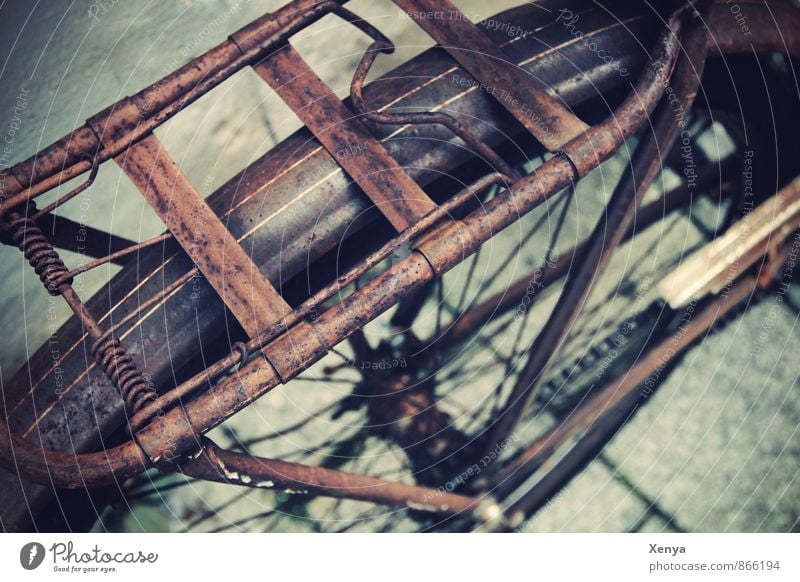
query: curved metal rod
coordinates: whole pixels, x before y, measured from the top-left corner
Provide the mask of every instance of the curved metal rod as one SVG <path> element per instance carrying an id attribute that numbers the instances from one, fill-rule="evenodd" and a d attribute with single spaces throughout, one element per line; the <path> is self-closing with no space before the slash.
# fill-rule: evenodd
<path id="1" fill-rule="evenodd" d="M 367 76 L 379 53 L 391 54 L 395 48 L 391 41 L 378 39 L 364 53 L 357 67 L 351 83 L 350 93 L 352 102 L 357 111 L 371 121 L 381 124 L 398 125 L 438 124 L 444 126 L 461 139 L 488 161 L 496 170 L 519 179 L 520 175 L 508 163 L 469 129 L 465 127 L 452 115 L 442 112 L 430 112 L 398 113 L 371 109 L 363 96 L 363 86 Z"/>
<path id="2" fill-rule="evenodd" d="M 392 506 L 405 507 L 420 511 L 449 515 L 463 514 L 474 511 L 481 506 L 482 496 L 471 497 L 450 492 L 336 470 L 265 458 L 222 449 L 207 438 L 203 438 L 202 452 L 180 466 L 180 472 L 194 478 L 255 488 L 282 490 L 289 493 L 309 494 L 368 501 Z"/>
<path id="3" fill-rule="evenodd" d="M 620 179 L 605 210 L 591 234 L 583 252 L 572 265 L 557 303 L 529 350 L 528 357 L 497 420 L 489 431 L 487 443 L 501 442 L 511 431 L 540 390 L 546 375 L 562 347 L 568 331 L 575 323 L 588 297 L 622 239 L 646 190 L 660 170 L 661 159 L 671 148 L 679 130 L 673 103 L 665 99 L 660 105 L 653 124 L 653 130 L 645 135 L 637 146 L 633 158 Z M 683 112 L 691 108 L 699 86 L 707 51 L 707 31 L 703 11 L 689 16 L 684 51 L 670 89 Z M 668 88 L 665 83 L 658 91 Z"/>

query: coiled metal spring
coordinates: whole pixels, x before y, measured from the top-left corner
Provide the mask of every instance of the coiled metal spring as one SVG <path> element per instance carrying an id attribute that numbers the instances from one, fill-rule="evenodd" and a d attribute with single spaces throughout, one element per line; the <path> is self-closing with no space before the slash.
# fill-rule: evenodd
<path id="1" fill-rule="evenodd" d="M 93 344 L 92 349 L 94 356 L 107 375 L 120 391 L 130 411 L 137 412 L 148 402 L 156 399 L 156 393 L 152 385 L 144 376 L 129 354 L 127 354 L 117 338 L 103 336 Z"/>
<path id="2" fill-rule="evenodd" d="M 52 244 L 32 218 L 15 213 L 9 222 L 9 228 L 14 244 L 18 246 L 50 294 L 55 296 L 60 294 L 59 287 L 66 283 L 72 283 L 73 277 Z"/>
<path id="3" fill-rule="evenodd" d="M 35 211 L 35 207 L 31 204 L 24 215 L 16 213 L 10 216 L 8 228 L 14 244 L 18 246 L 50 294 L 59 296 L 67 292 L 62 286 L 72 284 L 73 277 L 51 242 L 31 217 Z M 118 339 L 102 334 L 93 344 L 92 351 L 98 363 L 120 392 L 130 411 L 134 413 L 141 409 L 146 403 L 156 398 L 156 392 L 130 356 L 126 352 Z M 95 333 L 95 337 L 100 334 L 99 328 Z"/>

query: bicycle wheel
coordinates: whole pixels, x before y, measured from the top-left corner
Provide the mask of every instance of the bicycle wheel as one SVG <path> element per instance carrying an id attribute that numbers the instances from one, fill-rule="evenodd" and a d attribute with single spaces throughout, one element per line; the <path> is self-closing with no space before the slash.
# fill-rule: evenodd
<path id="1" fill-rule="evenodd" d="M 528 460 L 525 453 L 672 333 L 678 313 L 658 303 L 655 282 L 737 218 L 736 187 L 729 184 L 730 161 L 753 144 L 737 139 L 755 121 L 726 119 L 724 81 L 704 87 L 700 103 L 681 120 L 698 157 L 689 174 L 678 143 L 677 172 L 685 182 L 667 192 L 668 171 L 645 200 L 634 226 L 617 228 L 625 244 L 614 256 L 616 277 L 590 286 L 581 299 L 583 316 L 560 328 L 557 352 L 528 379 L 531 347 L 557 304 L 557 296 L 579 286 L 571 276 L 588 255 L 600 230 L 612 184 L 626 181 L 633 151 L 663 137 L 645 120 L 663 95 L 655 88 L 682 59 L 673 36 L 707 47 L 686 10 L 668 18 L 632 7 L 600 8 L 587 4 L 580 21 L 604 46 L 620 47 L 612 66 L 575 38 L 563 23 L 526 6 L 497 18 L 533 32 L 511 37 L 500 29 L 485 32 L 523 70 L 555 89 L 579 116 L 563 117 L 583 132 L 609 118 L 617 136 L 575 148 L 540 127 L 524 111 L 499 108 L 495 93 L 474 82 L 461 86 L 484 63 L 462 62 L 459 49 L 427 52 L 363 89 L 355 82 L 351 106 L 388 153 L 330 129 L 343 121 L 307 119 L 293 100 L 292 82 L 312 78 L 298 57 L 285 49 L 249 56 L 246 34 L 232 37 L 246 58 L 309 125 L 213 194 L 208 203 L 289 306 L 266 329 L 257 308 L 237 308 L 210 272 L 219 265 L 200 262 L 180 226 L 169 225 L 172 233 L 131 248 L 137 255 L 86 307 L 108 326 L 91 336 L 92 319 L 76 318 L 59 331 L 56 365 L 51 344 L 42 348 L 3 392 L 10 428 L 48 449 L 111 450 L 131 427 L 145 459 L 125 457 L 123 469 L 53 470 L 59 484 L 113 485 L 87 494 L 100 528 L 128 527 L 144 513 L 170 508 L 177 528 L 192 529 L 401 530 L 520 526 L 581 467 L 573 467 L 533 502 L 514 500 L 548 463 Z M 111 117 L 88 124 L 100 142 L 91 163 L 69 153 L 61 165 L 95 171 L 103 156 L 116 158 L 132 178 L 129 160 L 151 136 L 137 137 L 114 155 Z M 28 243 L 37 234 L 26 218 L 47 219 L 47 209 L 7 215 L 30 261 L 45 266 Z M 25 485 L 25 496 L 37 502 L 13 507 L 3 526 L 40 512 L 52 490 Z M 378 180 L 385 173 L 410 176 L 425 192 L 374 199 L 389 184 Z M 361 81 L 387 39 L 341 10 L 336 15 L 360 26 L 375 40 L 358 70 Z M 181 433 L 173 464 L 164 465 L 163 414 Z M 79 273 L 39 268 L 52 292 Z M 59 499 L 44 510 L 51 518 L 72 520 Z M 697 183 L 720 204 L 699 203 L 691 197 Z M 298 22 L 283 23 L 289 32 L 321 15 L 312 9 Z M 23 192 L 51 178 L 37 168 Z M 151 463 L 168 472 L 128 478 Z M 158 416 L 148 407 L 158 395 L 169 400 Z M 210 428 L 209 438 L 233 450 L 226 452 L 198 438 Z M 92 372 L 91 351 L 111 378 Z M 16 474 L 36 478 L 34 465 L 17 467 Z M 254 402 L 279 380 L 288 386 Z M 110 336 L 124 341 L 130 361 L 117 344 L 103 344 Z M 731 39 L 730 31 L 721 25 L 711 38 Z M 212 428 L 245 405 L 235 422 Z M 670 30 L 654 45 L 640 39 Z M 644 97 L 630 98 L 632 80 Z M 723 50 L 743 51 L 734 39 Z M 625 402 L 613 411 L 618 416 L 631 407 Z M 599 447 L 614 433 L 604 429 Z M 593 175 L 588 171 L 613 154 Z M 613 430 L 620 420 L 604 418 Z M 795 175 L 781 163 L 781 175 Z M 230 483 L 249 487 L 232 492 Z"/>

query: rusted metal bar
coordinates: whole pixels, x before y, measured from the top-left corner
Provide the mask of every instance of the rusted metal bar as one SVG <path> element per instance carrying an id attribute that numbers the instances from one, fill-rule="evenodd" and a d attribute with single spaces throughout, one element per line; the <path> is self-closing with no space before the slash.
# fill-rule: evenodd
<path id="1" fill-rule="evenodd" d="M 660 170 L 661 156 L 670 150 L 678 131 L 678 122 L 672 102 L 663 101 L 657 113 L 652 133 L 648 132 L 637 146 L 632 160 L 614 191 L 604 214 L 599 220 L 582 253 L 572 265 L 557 303 L 528 352 L 528 358 L 490 432 L 487 443 L 497 443 L 506 438 L 537 394 L 565 340 L 569 330 L 574 324 L 586 303 L 588 297 L 629 227 L 636 209 L 647 188 Z M 683 111 L 688 111 L 696 94 L 705 60 L 707 30 L 699 14 L 690 19 L 685 42 L 685 56 L 680 59 L 672 90 Z"/>
<path id="2" fill-rule="evenodd" d="M 398 231 L 403 231 L 435 208 L 435 204 L 371 134 L 364 125 L 309 67 L 293 47 L 287 45 L 256 66 L 255 70 L 282 98 L 314 134 L 317 139 L 355 181 L 359 186 Z"/>
<path id="3" fill-rule="evenodd" d="M 383 110 L 373 110 L 367 103 L 363 95 L 363 86 L 367 76 L 379 52 L 389 54 L 394 51 L 394 45 L 387 41 L 377 40 L 367 49 L 357 67 L 351 82 L 351 100 L 355 108 L 370 121 L 383 124 L 402 125 L 407 124 L 412 125 L 433 123 L 443 125 L 463 140 L 491 165 L 495 169 L 509 176 L 520 177 L 510 165 L 487 144 L 481 140 L 467 127 L 463 125 L 453 116 L 442 111 L 432 112 L 404 113 L 390 112 Z"/>
<path id="4" fill-rule="evenodd" d="M 359 500 L 445 515 L 457 515 L 476 511 L 481 506 L 481 497 L 471 497 L 440 490 L 384 480 L 357 474 L 254 456 L 222 449 L 204 437 L 201 454 L 179 465 L 180 472 L 195 478 L 224 483 L 264 489 L 284 490 L 290 493 L 318 495 Z"/>
<path id="5" fill-rule="evenodd" d="M 549 150 L 555 152 L 588 129 L 587 125 L 579 119 L 557 98 L 549 94 L 546 86 L 511 63 L 503 52 L 473 23 L 448 0 L 393 0 L 421 27 L 480 83 L 485 86 L 512 115 Z"/>
<path id="6" fill-rule="evenodd" d="M 173 238 L 172 233 L 168 232 L 138 243 L 131 243 L 123 248 L 84 264 L 70 271 L 73 277 L 108 263 L 122 263 L 121 259 L 129 255 L 140 251 L 148 247 L 164 242 Z"/>
<path id="7" fill-rule="evenodd" d="M 574 259 L 584 254 L 588 244 L 588 239 L 569 249 L 559 253 L 558 259 L 543 263 L 526 275 L 511 283 L 508 287 L 458 315 L 453 324 L 443 331 L 441 337 L 424 340 L 423 344 L 428 345 L 445 340 L 458 342 L 486 324 L 489 320 L 510 309 L 517 307 L 522 299 L 531 293 L 531 289 L 539 290 L 550 285 L 565 275 L 573 264 Z M 693 191 L 706 192 L 715 200 L 719 199 L 718 193 L 710 190 L 719 186 L 719 182 L 733 172 L 737 160 L 734 155 L 717 164 L 713 164 L 699 172 L 694 189 L 684 183 L 668 192 L 660 199 L 654 201 L 641 208 L 636 210 L 635 219 L 628 229 L 622 240 L 624 242 L 664 218 L 670 213 L 684 206 L 691 199 Z"/>
<path id="8" fill-rule="evenodd" d="M 290 307 L 261 272 L 206 203 L 162 147 L 153 134 L 133 146 L 115 161 L 131 179 L 219 295 L 248 334 L 253 337 L 261 330 L 269 326 L 289 312 Z"/>
<path id="9" fill-rule="evenodd" d="M 682 8 L 670 17 L 666 29 L 656 43 L 653 57 L 641 74 L 632 92 L 610 117 L 600 124 L 590 127 L 585 133 L 566 144 L 562 153 L 567 157 L 575 172 L 576 180 L 582 178 L 608 158 L 646 122 L 656 105 L 662 98 L 671 78 L 678 53 L 681 48 L 677 35 L 681 27 L 681 17 L 685 12 Z"/>
<path id="10" fill-rule="evenodd" d="M 259 60 L 294 34 L 334 10 L 347 0 L 296 0 L 272 13 L 268 13 L 235 33 L 227 40 L 141 91 L 114 104 L 89 120 L 82 126 L 32 157 L 14 166 L 4 173 L 4 191 L 0 193 L 0 217 L 12 209 L 61 184 L 91 169 L 93 164 L 100 163 L 118 155 L 133 143 L 148 134 L 165 121 L 242 68 Z"/>

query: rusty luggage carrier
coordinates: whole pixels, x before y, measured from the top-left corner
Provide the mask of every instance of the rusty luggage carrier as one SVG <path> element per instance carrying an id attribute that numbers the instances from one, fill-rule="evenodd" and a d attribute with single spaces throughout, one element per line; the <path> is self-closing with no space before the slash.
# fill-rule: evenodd
<path id="1" fill-rule="evenodd" d="M 278 385 L 289 381 L 366 323 L 396 304 L 401 298 L 455 266 L 496 233 L 582 177 L 614 153 L 651 115 L 670 83 L 683 83 L 672 78 L 681 53 L 678 37 L 696 15 L 686 8 L 672 15 L 632 93 L 605 122 L 591 127 L 576 117 L 559 97 L 505 58 L 501 48 L 446 0 L 394 0 L 479 83 L 503 89 L 519 99 L 497 101 L 554 155 L 527 177 L 518 177 L 502 157 L 457 120 L 445 112 L 399 113 L 369 107 L 361 88 L 377 54 L 394 50 L 388 38 L 343 7 L 344 1 L 297 0 L 232 34 L 228 39 L 150 87 L 107 108 L 72 133 L 6 173 L 0 213 L 7 241 L 19 246 L 50 294 L 61 296 L 76 314 L 91 342 L 96 363 L 118 389 L 126 405 L 131 440 L 96 453 L 66 454 L 41 447 L 0 425 L 0 458 L 25 479 L 58 487 L 92 487 L 119 481 L 154 466 L 211 480 L 252 484 L 262 481 L 324 494 L 454 514 L 485 508 L 483 497 L 439 492 L 431 506 L 431 489 L 221 450 L 202 435 Z M 394 238 L 297 307 L 287 303 L 161 146 L 153 130 L 237 71 L 250 65 L 289 105 L 317 139 L 397 231 Z M 159 395 L 120 342 L 119 330 L 199 275 L 206 279 L 247 333 L 250 339 L 192 378 Z M 65 221 L 50 214 L 91 185 L 101 164 L 113 159 L 131 179 L 170 231 L 141 243 L 125 245 L 103 233 L 91 232 L 114 251 L 70 271 L 40 225 Z M 83 272 L 173 238 L 195 264 L 181 277 L 115 324 L 103 327 L 78 296 L 71 282 Z M 370 124 L 441 124 L 456 134 L 495 169 L 438 206 L 372 134 Z M 290 37 L 329 13 L 349 22 L 373 39 L 354 75 L 350 106 L 339 100 L 291 46 Z M 411 245 L 411 254 L 312 319 L 313 312 L 403 245 Z M 35 198 L 88 171 L 87 182 L 40 210 L 34 204 Z M 493 184 L 504 187 L 495 197 L 458 220 L 452 214 Z M 418 17 L 434 9 L 449 15 L 441 20 Z M 346 154 L 354 144 L 364 144 L 362 155 Z M 201 391 L 212 379 L 222 379 L 215 387 Z M 705 56 L 706 35 L 702 35 L 700 58 Z M 535 121 L 521 104 L 536 113 Z"/>

